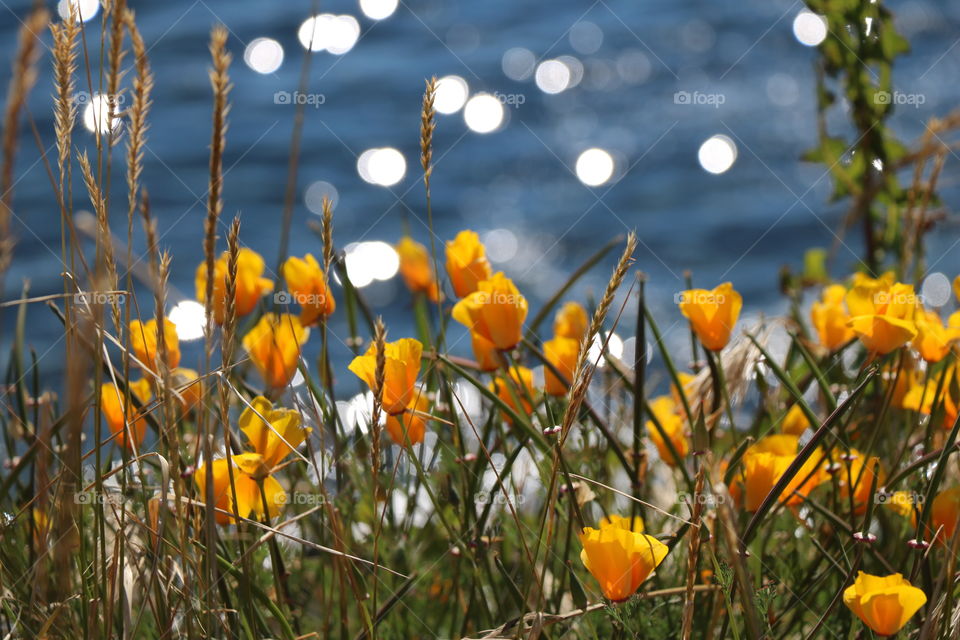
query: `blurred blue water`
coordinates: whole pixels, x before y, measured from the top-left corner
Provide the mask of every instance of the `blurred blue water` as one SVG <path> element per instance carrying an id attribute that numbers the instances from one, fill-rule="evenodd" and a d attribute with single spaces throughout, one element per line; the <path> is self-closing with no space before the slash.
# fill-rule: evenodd
<path id="1" fill-rule="evenodd" d="M 313 54 L 308 91 L 324 94 L 324 104 L 307 108 L 290 253 L 319 252 L 319 241 L 307 229 L 306 186 L 321 179 L 336 186 L 335 238 L 339 247 L 360 239 L 395 242 L 406 222 L 417 240 L 429 244 L 418 156 L 419 105 L 425 76 L 458 74 L 476 91 L 524 96 L 522 105 L 508 107 L 509 122 L 499 131 L 485 136 L 468 131 L 461 113 L 440 117 L 435 139 L 434 214 L 438 238 L 449 239 L 461 228 L 510 230 L 520 242 L 515 256 L 495 266 L 515 279 L 535 310 L 573 268 L 615 234 L 639 231 L 638 267 L 650 273 L 650 299 L 667 329 L 678 317 L 672 302 L 687 268 L 701 286 L 730 278 L 744 295 L 747 312 L 780 310 L 775 273 L 784 262 L 797 266 L 806 247 L 830 246 L 845 204 L 828 204 L 830 181 L 822 166 L 800 163 L 799 156 L 816 142 L 813 51 L 797 42 L 790 26 L 803 3 L 783 0 L 748 0 L 736 3 L 492 0 L 472 3 L 410 0 L 380 23 L 363 16 L 356 0 L 322 2 L 321 11 L 357 16 L 363 32 L 347 55 Z M 210 133 L 208 30 L 218 21 L 229 27 L 233 89 L 225 168 L 225 221 L 240 212 L 243 242 L 276 263 L 294 108 L 274 102 L 274 93 L 297 89 L 303 54 L 296 30 L 314 10 L 311 2 L 197 1 L 131 2 L 146 41 L 156 81 L 144 175 L 164 246 L 173 252 L 171 282 L 185 297 L 193 294 L 193 273 L 200 260 Z M 893 127 L 906 141 L 918 137 L 927 119 L 957 106 L 960 88 L 950 81 L 960 70 L 960 3 L 915 1 L 892 3 L 900 30 L 912 40 L 913 52 L 898 61 L 895 78 L 900 91 L 924 94 L 924 105 L 898 108 Z M 16 208 L 18 245 L 4 296 L 13 297 L 27 278 L 34 296 L 61 291 L 58 212 L 37 146 L 26 126 L 17 163 Z M 505 50 L 526 47 L 540 59 L 573 54 L 586 66 L 581 85 L 557 95 L 545 95 L 531 81 L 510 81 L 500 65 Z M 408 160 L 405 179 L 389 189 L 368 184 L 357 175 L 356 156 L 365 149 L 386 146 L 398 148 Z M 412 331 L 408 296 L 398 279 L 365 290 L 397 338 Z M 571 170 L 580 152 L 594 145 L 609 150 L 618 160 L 616 182 L 597 188 L 585 187 Z M 697 147 L 714 133 L 728 136 L 738 145 L 738 160 L 726 174 L 710 175 L 697 164 Z M 32 2 L 7 0 L 0 10 L 0 86 L 6 86 L 19 23 Z M 29 107 L 45 150 L 53 143 L 50 63 L 45 57 Z M 287 56 L 277 72 L 261 76 L 243 63 L 244 46 L 258 36 L 280 41 Z M 57 320 L 39 304 L 30 309 L 29 339 L 41 353 L 61 335 Z M 960 270 L 960 259 L 953 249 L 955 226 L 932 238 L 931 261 L 950 277 Z M 579 22 L 592 22 L 604 33 L 601 48 L 586 56 L 573 50 L 568 33 Z M 602 291 L 612 260 L 608 260 L 570 294 L 583 300 Z M 837 276 L 849 269 L 860 250 L 859 236 L 851 233 L 837 253 Z M 120 166 L 115 176 L 114 230 L 125 237 L 125 198 Z M 677 105 L 677 91 L 722 94 L 723 105 Z M 957 195 L 954 158 L 949 158 L 941 184 L 948 204 Z M 100 17 L 88 23 L 86 36 L 95 67 L 100 37 Z M 73 144 L 93 153 L 93 135 L 78 124 Z M 342 312 L 332 321 L 333 334 L 342 340 L 349 334 Z M 60 357 L 41 363 L 45 375 L 58 371 Z M 849 134 L 840 114 L 834 115 L 833 133 Z M 90 209 L 77 180 L 75 207 Z M 3 314 L 5 343 L 13 314 Z M 185 364 L 193 364 L 197 350 L 187 347 Z M 346 357 L 346 347 L 337 343 L 338 360 Z M 135 246 L 142 252 L 143 240 L 138 228 Z"/>

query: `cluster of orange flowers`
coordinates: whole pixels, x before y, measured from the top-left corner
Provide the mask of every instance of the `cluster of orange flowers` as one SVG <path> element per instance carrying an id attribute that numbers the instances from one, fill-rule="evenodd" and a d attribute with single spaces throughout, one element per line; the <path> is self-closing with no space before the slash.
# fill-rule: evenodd
<path id="1" fill-rule="evenodd" d="M 477 234 L 465 229 L 446 245 L 446 272 L 456 300 L 450 316 L 469 329 L 477 369 L 494 374 L 489 388 L 515 413 L 531 414 L 538 396 L 532 371 L 512 361 L 511 353 L 521 342 L 529 305 L 512 281 L 501 272 L 494 273 Z M 944 359 L 960 336 L 960 311 L 945 324 L 936 312 L 924 309 L 911 286 L 895 282 L 891 274 L 875 279 L 857 274 L 848 288 L 839 284 L 828 286 L 811 310 L 811 320 L 822 348 L 832 353 L 857 338 L 875 358 L 910 344 L 928 364 Z M 205 496 L 210 478 L 219 523 L 231 524 L 236 516 L 275 517 L 286 495 L 273 473 L 309 434 L 296 411 L 275 407 L 267 398 L 258 395 L 238 419 L 249 446 L 247 452 L 203 463 L 194 476 L 201 496 Z M 311 254 L 290 258 L 282 265 L 283 278 L 301 314 L 265 312 L 241 342 L 268 389 L 285 388 L 294 376 L 310 327 L 334 313 L 336 306 L 323 269 Z M 430 409 L 427 393 L 418 383 L 423 347 L 419 340 L 405 338 L 385 344 L 381 355 L 375 343 L 350 363 L 349 370 L 380 394 L 388 434 L 398 445 L 409 446 L 423 441 Z M 581 532 L 582 560 L 608 599 L 619 602 L 630 597 L 666 556 L 669 548 L 643 532 L 643 521 L 612 516 Z M 782 433 L 764 437 L 745 449 L 729 490 L 746 511 L 756 511 L 797 458 L 800 434 L 813 425 L 801 407 L 794 404 L 781 422 Z M 777 499 L 792 507 L 832 476 L 856 513 L 863 513 L 870 501 L 871 487 L 884 485 L 885 473 L 877 458 L 837 449 L 813 453 Z M 927 599 L 898 574 L 882 577 L 862 573 L 844 593 L 844 603 L 872 629 L 884 636 L 898 631 Z M 740 314 L 743 299 L 729 282 L 710 290 L 694 289 L 682 292 L 677 306 L 704 348 L 716 354 L 727 346 Z M 169 371 L 185 411 L 199 403 L 202 387 L 195 371 L 179 368 L 180 352 L 175 326 L 165 319 L 162 334 L 166 359 L 160 363 L 160 332 L 156 320 L 131 323 L 129 333 L 134 362 L 145 369 Z M 543 343 L 545 394 L 561 397 L 568 391 L 590 324 L 584 307 L 568 301 L 555 316 L 553 337 Z M 665 464 L 679 466 L 690 452 L 689 424 L 684 397 L 694 376 L 681 373 L 670 394 L 652 399 L 647 432 Z M 102 410 L 117 442 L 135 450 L 147 428 L 144 409 L 154 394 L 156 374 L 129 384 L 138 408 L 124 411 L 124 396 L 113 383 L 101 388 Z M 397 245 L 401 274 L 410 291 L 440 303 L 443 293 L 427 249 L 407 236 Z M 251 313 L 274 284 L 264 276 L 264 260 L 252 250 L 242 249 L 238 254 L 234 309 L 238 317 Z M 935 390 L 911 373 L 895 398 L 901 407 L 930 414 Z M 959 488 L 944 491 L 933 505 L 933 521 L 950 537 L 960 509 Z M 212 308 L 215 321 L 223 324 L 227 310 L 228 255 L 215 261 Z M 207 293 L 206 265 L 196 271 L 197 296 L 202 303 Z M 960 402 L 947 402 L 947 418 L 952 425 Z M 382 381 L 378 381 L 378 355 L 383 361 Z M 951 382 L 956 373 L 954 364 L 948 374 Z"/>

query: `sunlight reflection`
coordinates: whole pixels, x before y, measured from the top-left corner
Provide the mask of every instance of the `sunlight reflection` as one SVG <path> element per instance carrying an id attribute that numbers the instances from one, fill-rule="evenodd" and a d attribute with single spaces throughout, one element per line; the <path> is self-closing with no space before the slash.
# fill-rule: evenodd
<path id="1" fill-rule="evenodd" d="M 175 325 L 177 334 L 180 341 L 190 341 L 202 338 L 205 322 L 205 309 L 203 304 L 193 300 L 184 300 L 176 305 L 168 314 L 169 320 Z"/>
<path id="2" fill-rule="evenodd" d="M 358 40 L 360 33 L 360 27 L 358 21 L 351 15 L 320 14 L 309 18 L 303 22 L 298 31 L 298 38 L 303 47 L 315 52 L 325 51 L 337 55 L 342 55 L 351 50 Z"/>
<path id="3" fill-rule="evenodd" d="M 382 20 L 392 15 L 396 10 L 398 6 L 399 0 L 360 0 L 360 7 L 362 11 L 368 18 L 376 20 Z"/>
<path id="4" fill-rule="evenodd" d="M 386 281 L 393 277 L 399 269 L 399 257 L 395 249 L 384 241 L 368 241 L 357 243 L 350 243 L 345 248 L 345 264 L 350 281 L 357 288 L 366 287 L 374 281 Z"/>
<path id="5" fill-rule="evenodd" d="M 469 89 L 465 80 L 459 76 L 453 75 L 449 75 L 438 80 L 436 88 L 435 101 L 435 108 L 438 113 L 445 114 L 453 114 L 460 110 L 466 102 L 469 94 Z"/>
<path id="6" fill-rule="evenodd" d="M 576 162 L 575 171 L 578 178 L 587 186 L 599 186 L 607 182 L 613 175 L 615 164 L 611 154 L 601 148 L 591 148 L 582 152 Z"/>
<path id="7" fill-rule="evenodd" d="M 467 125 L 473 132 L 484 134 L 497 130 L 503 123 L 505 115 L 503 106 L 500 100 L 490 94 L 482 93 L 473 96 L 466 104 L 464 111 L 464 118 Z"/>
<path id="8" fill-rule="evenodd" d="M 824 17 L 804 9 L 795 18 L 793 22 L 793 31 L 794 35 L 799 42 L 806 46 L 816 46 L 825 40 L 827 33 L 827 23 Z"/>
<path id="9" fill-rule="evenodd" d="M 717 134 L 703 142 L 698 151 L 698 160 L 703 169 L 712 174 L 722 174 L 731 168 L 737 157 L 737 148 L 734 142 L 728 136 Z"/>
<path id="10" fill-rule="evenodd" d="M 406 170 L 406 162 L 404 157 L 397 149 L 388 147 L 365 150 L 357 159 L 357 170 L 362 179 L 369 183 L 387 187 L 394 185 L 402 179 Z"/>
<path id="11" fill-rule="evenodd" d="M 256 38 L 247 45 L 244 52 L 244 60 L 247 66 L 258 73 L 265 74 L 269 74 L 274 72 L 281 66 L 284 56 L 284 52 L 280 43 L 273 39 L 269 38 Z"/>

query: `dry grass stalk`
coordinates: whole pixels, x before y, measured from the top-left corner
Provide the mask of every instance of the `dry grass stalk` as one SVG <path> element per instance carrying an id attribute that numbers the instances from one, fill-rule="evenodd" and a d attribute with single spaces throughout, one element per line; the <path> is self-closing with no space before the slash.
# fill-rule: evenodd
<path id="1" fill-rule="evenodd" d="M 126 0 L 113 0 L 110 9 L 110 46 L 108 54 L 107 91 L 107 118 L 108 146 L 111 148 L 116 138 L 116 131 L 113 125 L 117 114 L 117 106 L 121 100 L 121 93 L 120 84 L 122 77 L 121 67 L 125 53 L 123 46 L 123 38 L 126 14 Z M 99 139 L 102 123 L 97 123 L 97 134 Z M 110 180 L 109 173 L 106 179 Z"/>
<path id="2" fill-rule="evenodd" d="M 126 10 L 124 20 L 131 39 L 134 61 L 135 75 L 132 82 L 131 103 L 129 111 L 129 131 L 127 143 L 128 218 L 132 229 L 132 220 L 139 201 L 139 189 L 143 166 L 143 150 L 146 144 L 146 133 L 148 129 L 147 116 L 152 103 L 151 96 L 154 80 L 149 64 L 143 39 L 135 22 L 134 11 Z M 128 246 L 131 241 L 128 236 Z"/>
<path id="3" fill-rule="evenodd" d="M 60 191 L 64 196 L 65 182 L 65 175 L 70 157 L 72 132 L 77 113 L 74 97 L 77 50 L 77 39 L 80 28 L 72 4 L 68 19 L 50 25 L 53 41 L 55 99 L 54 122 L 58 153 L 58 164 L 60 171 Z"/>
<path id="4" fill-rule="evenodd" d="M 422 102 L 420 133 L 421 163 L 424 173 L 424 180 L 428 190 L 432 169 L 432 144 L 433 136 L 436 126 L 436 111 L 434 106 L 437 83 L 437 78 L 433 77 L 426 81 L 426 87 Z"/>
<path id="5" fill-rule="evenodd" d="M 87 154 L 84 152 L 79 155 L 81 170 L 97 220 L 98 237 L 97 241 L 99 252 L 96 267 L 98 286 L 102 286 L 105 279 L 105 289 L 111 291 L 117 290 L 117 272 L 107 211 L 107 205 L 99 184 L 95 178 Z M 111 297 L 111 311 L 115 327 L 119 333 L 122 324 L 119 303 L 116 297 Z"/>
<path id="6" fill-rule="evenodd" d="M 568 404 L 562 418 L 560 440 L 561 447 L 566 439 L 587 393 L 595 367 L 588 362 L 589 349 L 597 335 L 599 335 L 616 293 L 623 281 L 632 262 L 632 256 L 636 246 L 636 234 L 632 232 L 628 235 L 625 249 L 621 256 L 603 295 L 595 311 L 589 328 L 579 348 L 579 354 L 572 378 L 572 383 L 568 393 Z"/>
<path id="7" fill-rule="evenodd" d="M 212 121 L 211 149 L 209 168 L 208 204 L 204 230 L 204 251 L 207 275 L 206 290 L 206 310 L 208 339 L 212 332 L 213 316 L 213 294 L 216 233 L 219 217 L 223 209 L 222 190 L 223 156 L 227 128 L 228 96 L 231 86 L 228 73 L 231 57 L 226 50 L 227 31 L 221 24 L 212 29 L 210 48 L 213 64 L 210 77 L 214 98 Z"/>
<path id="8" fill-rule="evenodd" d="M 332 202 L 325 194 L 322 200 L 322 232 L 323 252 L 324 274 L 328 279 L 334 258 L 333 227 L 333 207 Z"/>
<path id="9" fill-rule="evenodd" d="M 20 29 L 17 53 L 14 59 L 3 122 L 2 151 L 2 161 L 0 161 L 0 278 L 5 273 L 11 262 L 14 242 L 11 236 L 10 222 L 12 215 L 13 170 L 18 140 L 20 115 L 26 104 L 27 98 L 36 80 L 36 65 L 39 54 L 40 35 L 46 28 L 49 18 L 48 12 L 42 8 L 37 8 L 28 17 Z"/>
<path id="10" fill-rule="evenodd" d="M 210 72 L 210 80 L 213 91 L 213 105 L 207 215 L 204 230 L 204 250 L 206 275 L 205 300 L 205 365 L 209 369 L 213 346 L 214 305 L 213 294 L 215 271 L 216 232 L 223 206 L 222 194 L 223 164 L 228 110 L 228 95 L 231 87 L 228 72 L 232 56 L 226 51 L 227 31 L 221 24 L 213 28 L 209 47 L 213 66 Z M 206 491 L 203 500 L 205 504 L 206 584 L 208 589 L 216 585 L 218 573 L 215 548 L 216 538 L 213 489 L 214 485 L 212 460 L 214 448 L 215 425 L 211 430 L 208 412 L 201 412 L 198 428 L 198 435 L 203 447 L 206 474 L 205 483 Z M 211 610 L 208 616 L 207 626 L 212 629 L 216 624 L 216 617 Z"/>

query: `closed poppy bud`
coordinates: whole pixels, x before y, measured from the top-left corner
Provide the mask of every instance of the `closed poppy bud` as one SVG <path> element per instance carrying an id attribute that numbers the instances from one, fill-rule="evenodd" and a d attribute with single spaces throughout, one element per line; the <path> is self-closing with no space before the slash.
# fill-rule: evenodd
<path id="1" fill-rule="evenodd" d="M 100 407 L 102 415 L 111 433 L 116 435 L 114 439 L 118 446 L 124 447 L 131 451 L 138 449 L 144 438 L 147 426 L 145 416 L 137 411 L 131 400 L 128 413 L 124 412 L 125 402 L 124 395 L 114 383 L 106 383 L 101 386 L 100 395 Z M 131 392 L 135 397 L 141 393 L 140 391 L 134 392 L 134 384 L 130 384 Z M 149 400 L 149 393 L 146 400 L 141 400 L 141 404 Z M 131 415 L 131 420 L 127 420 L 125 415 Z"/>
<path id="2" fill-rule="evenodd" d="M 494 344 L 496 348 L 502 351 L 514 348 L 522 339 L 522 327 L 528 312 L 527 300 L 519 292 L 513 282 L 498 271 L 488 280 L 480 282 L 477 290 L 459 301 L 452 310 L 452 317 L 475 333 L 483 337 Z"/>
<path id="3" fill-rule="evenodd" d="M 481 336 L 471 331 L 471 342 L 475 358 L 481 371 L 489 372 L 497 370 L 505 364 L 503 357 L 492 342 Z"/>
<path id="4" fill-rule="evenodd" d="M 305 326 L 309 326 L 330 315 L 335 311 L 336 304 L 328 285 L 326 275 L 313 255 L 308 253 L 303 258 L 291 257 L 286 260 L 282 268 L 282 273 L 294 301 L 301 306 L 300 321 Z"/>
<path id="5" fill-rule="evenodd" d="M 496 378 L 489 386 L 505 404 L 518 413 L 529 415 L 533 408 L 532 403 L 536 392 L 533 383 L 533 373 L 529 368 L 518 366 L 511 366 L 509 370 L 509 381 L 501 376 Z M 504 411 L 503 416 L 507 421 L 512 423 L 512 418 Z M 518 407 L 517 400 L 519 400 L 522 409 Z"/>
<path id="6" fill-rule="evenodd" d="M 199 374 L 194 370 L 188 368 L 178 367 L 172 371 L 172 380 L 181 401 L 181 405 L 186 412 L 200 405 L 203 395 L 203 383 L 199 378 Z"/>
<path id="7" fill-rule="evenodd" d="M 417 339 L 405 338 L 384 344 L 384 358 L 385 364 L 382 397 L 383 410 L 390 415 L 402 414 L 414 399 L 415 387 L 421 365 L 422 345 Z M 377 352 L 376 343 L 372 343 L 364 355 L 355 357 L 347 368 L 369 385 L 372 391 L 376 391 L 376 368 Z"/>
<path id="8" fill-rule="evenodd" d="M 811 426 L 807 417 L 798 403 L 794 403 L 784 417 L 781 424 L 781 431 L 785 434 L 799 436 L 809 427 Z"/>
<path id="9" fill-rule="evenodd" d="M 883 487 L 886 477 L 884 470 L 878 466 L 879 458 L 875 456 L 868 458 L 855 449 L 850 449 L 849 453 L 837 450 L 833 452 L 832 456 L 835 462 L 839 462 L 839 470 L 836 477 L 841 491 L 841 504 L 849 504 L 851 493 L 854 513 L 859 515 L 865 513 L 870 499 L 871 488 L 874 484 L 874 467 L 878 468 L 879 472 L 876 479 L 876 487 Z M 849 487 L 853 486 L 852 493 Z"/>
<path id="10" fill-rule="evenodd" d="M 854 337 L 854 331 L 846 325 L 849 317 L 844 301 L 847 290 L 841 285 L 831 285 L 824 289 L 821 300 L 813 303 L 811 310 L 811 320 L 819 338 L 820 344 L 832 352 Z"/>
<path id="11" fill-rule="evenodd" d="M 296 371 L 302 346 L 309 336 L 309 329 L 304 328 L 298 318 L 291 314 L 283 314 L 265 313 L 253 328 L 243 338 L 242 343 L 254 364 L 269 387 L 276 389 L 284 387 L 291 381 Z"/>
<path id="12" fill-rule="evenodd" d="M 298 411 L 282 408 L 274 408 L 273 403 L 263 396 L 256 396 L 239 416 L 239 425 L 256 453 L 260 454 L 267 469 L 272 470 L 304 441 L 311 430 L 301 426 L 301 417 Z"/>
<path id="13" fill-rule="evenodd" d="M 634 530 L 629 526 L 621 526 L 628 519 L 618 519 L 615 523 L 601 524 L 600 529 L 586 528 L 578 536 L 582 545 L 581 560 L 586 568 L 598 582 L 605 597 L 614 602 L 622 602 L 631 597 L 668 554 L 668 547 L 653 537 Z"/>
<path id="14" fill-rule="evenodd" d="M 711 290 L 695 289 L 682 292 L 679 302 L 680 311 L 689 321 L 698 338 L 705 348 L 712 351 L 721 351 L 729 341 L 733 329 L 738 319 L 742 306 L 742 298 L 728 281 Z"/>
<path id="15" fill-rule="evenodd" d="M 400 262 L 399 269 L 402 277 L 409 290 L 414 293 L 425 293 L 431 301 L 436 302 L 439 297 L 439 288 L 434 272 L 431 258 L 429 253 L 425 247 L 408 236 L 403 236 L 396 248 Z"/>
<path id="16" fill-rule="evenodd" d="M 871 281 L 866 285 L 853 287 L 847 294 L 846 301 L 853 317 L 848 320 L 848 324 L 868 350 L 882 355 L 889 353 L 910 341 L 916 336 L 917 331 L 914 319 L 918 301 L 913 286 L 900 283 L 892 284 L 890 288 L 877 290 Z"/>
<path id="17" fill-rule="evenodd" d="M 426 418 L 423 414 L 428 412 L 430 405 L 429 400 L 423 391 L 416 391 L 413 405 L 406 412 L 395 415 L 388 415 L 386 419 L 386 428 L 393 442 L 401 446 L 406 446 L 408 439 L 410 445 L 418 444 L 424 440 L 426 428 Z"/>
<path id="18" fill-rule="evenodd" d="M 493 272 L 485 253 L 485 247 L 480 241 L 477 233 L 470 230 L 464 230 L 459 233 L 453 241 L 447 242 L 446 247 L 446 269 L 456 296 L 461 298 L 477 290 L 479 282 L 488 279 Z"/>
<path id="19" fill-rule="evenodd" d="M 953 280 L 953 291 L 958 301 L 960 301 L 960 274 Z"/>
<path id="20" fill-rule="evenodd" d="M 931 363 L 940 362 L 949 352 L 954 342 L 960 338 L 960 329 L 953 327 L 944 327 L 941 318 L 935 311 L 918 310 L 915 318 L 917 333 L 913 341 L 913 346 L 924 360 Z"/>
<path id="21" fill-rule="evenodd" d="M 932 524 L 934 531 L 940 530 L 937 540 L 950 541 L 954 535 L 960 515 L 960 487 L 954 487 L 942 491 L 935 497 L 931 506 Z"/>
<path id="22" fill-rule="evenodd" d="M 159 357 L 159 349 L 158 324 L 156 319 L 151 319 L 144 323 L 138 320 L 132 321 L 129 326 L 130 344 L 138 361 L 148 367 L 155 367 Z M 179 363 L 181 356 L 179 348 L 179 340 L 175 325 L 169 320 L 164 317 L 164 338 L 167 357 L 166 364 L 171 368 L 175 368 Z"/>
<path id="23" fill-rule="evenodd" d="M 248 518 L 252 512 L 260 519 L 267 515 L 272 518 L 279 514 L 287 498 L 286 493 L 278 481 L 268 474 L 260 479 L 264 488 L 262 493 L 257 480 L 246 471 L 256 472 L 262 464 L 259 454 L 241 454 L 228 459 L 224 458 L 213 460 L 212 465 L 213 486 L 212 491 L 216 523 L 223 525 L 234 523 L 234 512 L 242 518 Z M 197 489 L 197 500 L 203 503 L 206 499 L 207 465 L 203 464 L 196 471 L 193 476 Z M 228 465 L 233 465 L 233 490 L 230 484 L 231 470 Z M 264 509 L 264 495 L 266 498 L 267 510 Z M 234 491 L 236 495 L 236 508 L 233 499 Z"/>
<path id="24" fill-rule="evenodd" d="M 676 453 L 682 459 L 689 453 L 689 442 L 685 430 L 685 422 L 680 414 L 672 396 L 666 395 L 653 399 L 650 404 L 651 410 L 653 414 Z M 656 424 L 651 420 L 646 423 L 647 432 L 651 440 L 657 448 L 660 458 L 670 466 L 676 466 L 677 462 L 667 443 Z"/>
<path id="25" fill-rule="evenodd" d="M 586 334 L 589 327 L 589 319 L 586 311 L 580 304 L 571 301 L 565 303 L 557 313 L 554 322 L 554 334 L 559 337 L 563 337 L 581 341 Z"/>
<path id="26" fill-rule="evenodd" d="M 907 622 L 928 600 L 922 590 L 913 586 L 899 573 L 886 576 L 875 576 L 860 571 L 853 585 L 844 590 L 843 595 L 844 604 L 868 627 L 874 632 L 882 636 L 894 635 L 905 626 Z"/>
<path id="27" fill-rule="evenodd" d="M 249 248 L 241 248 L 238 253 L 236 282 L 235 305 L 237 317 L 248 315 L 255 307 L 262 295 L 273 288 L 272 281 L 263 277 L 265 262 L 261 256 Z M 225 322 L 227 281 L 229 276 L 229 253 L 225 252 L 214 262 L 213 303 L 214 320 L 219 324 Z M 202 303 L 206 303 L 207 268 L 204 262 L 198 266 L 195 276 L 197 299 Z"/>
<path id="28" fill-rule="evenodd" d="M 795 459 L 798 449 L 798 437 L 790 435 L 775 435 L 762 438 L 745 450 L 742 461 L 742 476 L 744 487 L 744 508 L 748 511 L 756 511 Z M 779 502 L 792 506 L 800 504 L 809 493 L 826 479 L 822 461 L 822 454 L 818 451 L 814 451 L 786 486 L 779 497 Z"/>
<path id="29" fill-rule="evenodd" d="M 546 394 L 557 396 L 562 396 L 566 394 L 568 386 L 572 381 L 578 358 L 580 342 L 575 339 L 558 336 L 544 343 L 543 350 L 546 359 L 563 377 L 563 381 L 548 367 L 544 367 L 545 387 Z"/>

